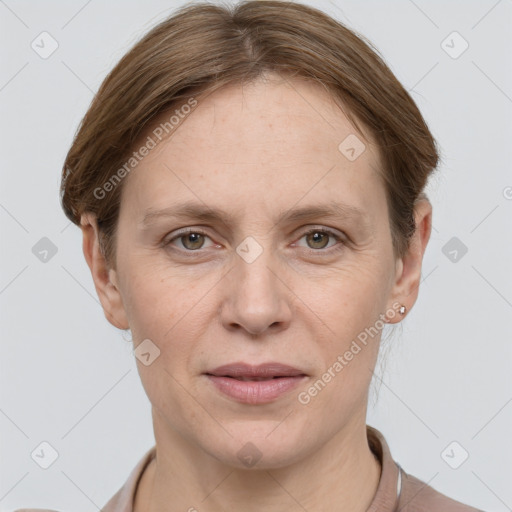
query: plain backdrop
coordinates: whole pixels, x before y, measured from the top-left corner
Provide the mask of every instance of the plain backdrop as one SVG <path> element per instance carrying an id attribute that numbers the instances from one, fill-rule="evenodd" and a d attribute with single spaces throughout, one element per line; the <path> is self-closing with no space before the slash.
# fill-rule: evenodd
<path id="1" fill-rule="evenodd" d="M 78 125 L 100 83 L 121 56 L 150 28 L 184 2 L 156 0 L 132 1 L 0 1 L 0 6 L 1 67 L 0 72 L 1 165 L 0 216 L 1 238 L 0 292 L 1 316 L 0 447 L 0 511 L 36 506 L 81 512 L 100 509 L 121 486 L 136 463 L 154 443 L 149 403 L 140 382 L 130 345 L 104 317 L 82 251 L 80 230 L 66 219 L 60 207 L 58 192 L 63 161 Z M 512 511 L 512 352 L 510 320 L 512 316 L 512 145 L 511 0 L 452 1 L 438 0 L 355 1 L 314 1 L 304 2 L 324 10 L 370 40 L 417 103 L 440 146 L 443 160 L 427 191 L 434 207 L 433 232 L 425 255 L 419 299 L 395 333 L 384 344 L 385 365 L 378 365 L 367 420 L 387 437 L 394 458 L 406 470 L 451 497 L 486 511 Z M 47 470 L 40 467 L 30 455 L 49 442 L 59 457 Z M 38 249 L 50 246 L 47 260 L 42 262 Z M 44 59 L 41 46 L 48 51 L 57 43 L 59 47 Z"/>

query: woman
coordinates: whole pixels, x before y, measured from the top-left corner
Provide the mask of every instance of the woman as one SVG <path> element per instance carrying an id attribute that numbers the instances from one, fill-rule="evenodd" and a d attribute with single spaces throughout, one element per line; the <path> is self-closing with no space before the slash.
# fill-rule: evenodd
<path id="1" fill-rule="evenodd" d="M 232 9 L 201 3 L 185 7 L 153 29 L 123 57 L 101 86 L 80 127 L 64 164 L 62 187 L 63 211 L 83 231 L 83 249 L 107 320 L 120 329 L 131 329 L 140 378 L 151 404 L 156 444 L 132 471 L 126 483 L 103 508 L 104 512 L 245 511 L 472 511 L 476 509 L 450 499 L 403 470 L 393 459 L 381 432 L 365 424 L 368 394 L 383 326 L 400 322 L 417 300 L 424 251 L 431 233 L 432 207 L 423 190 L 439 159 L 436 144 L 416 105 L 372 47 L 334 19 L 310 7 L 290 2 L 248 1 Z"/>

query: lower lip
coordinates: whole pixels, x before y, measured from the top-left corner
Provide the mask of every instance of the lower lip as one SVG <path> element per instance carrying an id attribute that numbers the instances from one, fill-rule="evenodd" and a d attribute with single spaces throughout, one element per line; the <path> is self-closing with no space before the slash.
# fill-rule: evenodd
<path id="1" fill-rule="evenodd" d="M 240 402 L 250 404 L 258 404 L 270 402 L 299 385 L 306 377 L 305 375 L 290 377 L 282 377 L 273 379 L 258 381 L 243 381 L 235 379 L 236 378 L 207 375 L 208 379 L 214 384 L 219 391 L 233 399 Z"/>

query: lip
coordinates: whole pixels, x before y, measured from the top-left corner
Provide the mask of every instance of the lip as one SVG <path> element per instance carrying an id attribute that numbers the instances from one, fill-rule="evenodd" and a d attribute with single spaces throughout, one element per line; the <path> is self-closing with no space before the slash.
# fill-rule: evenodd
<path id="1" fill-rule="evenodd" d="M 252 365 L 242 362 L 235 362 L 218 367 L 205 373 L 216 376 L 227 376 L 237 378 L 245 377 L 248 378 L 253 378 L 292 377 L 300 375 L 305 375 L 305 372 L 291 366 L 275 362 L 264 363 L 259 365 Z"/>
<path id="2" fill-rule="evenodd" d="M 240 362 L 221 366 L 205 373 L 207 377 L 214 385 L 216 389 L 225 395 L 241 403 L 254 404 L 268 403 L 275 400 L 300 384 L 308 375 L 296 368 L 276 362 L 266 363 L 255 366 Z"/>

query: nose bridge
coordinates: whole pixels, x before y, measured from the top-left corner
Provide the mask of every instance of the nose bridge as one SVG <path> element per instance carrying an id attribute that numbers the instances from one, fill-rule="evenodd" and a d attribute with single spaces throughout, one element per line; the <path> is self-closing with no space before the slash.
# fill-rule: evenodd
<path id="1" fill-rule="evenodd" d="M 271 248 L 270 237 L 257 240 L 250 235 L 237 246 L 234 261 L 235 268 L 230 273 L 228 288 L 223 309 L 223 321 L 230 325 L 238 324 L 253 334 L 261 332 L 271 325 L 289 321 L 289 309 L 287 305 L 283 285 L 276 275 L 275 264 L 277 259 Z"/>

